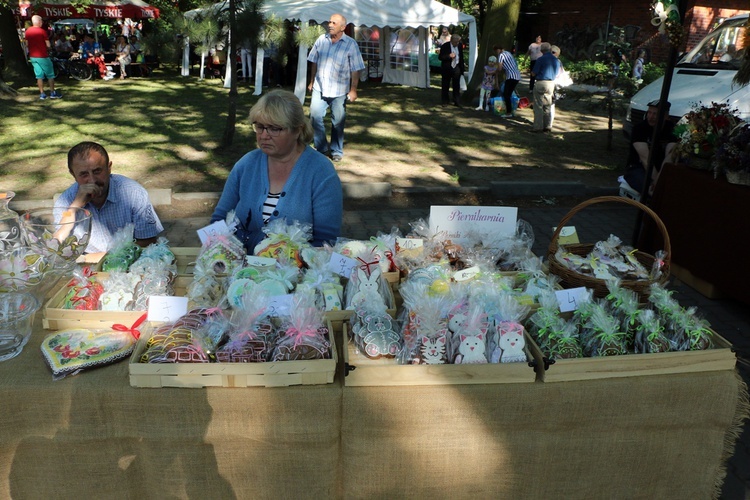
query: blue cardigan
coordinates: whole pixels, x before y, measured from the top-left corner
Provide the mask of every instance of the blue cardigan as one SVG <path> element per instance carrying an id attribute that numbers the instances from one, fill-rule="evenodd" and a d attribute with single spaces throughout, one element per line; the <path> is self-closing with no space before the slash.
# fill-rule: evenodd
<path id="1" fill-rule="evenodd" d="M 311 223 L 313 227 L 313 245 L 319 246 L 326 242 L 334 242 L 340 233 L 342 223 L 343 201 L 341 182 L 330 160 L 308 145 L 295 164 L 283 188 L 276 209 L 271 218 L 285 218 L 289 224 L 294 221 Z M 234 209 L 239 222 L 236 235 L 244 244 L 248 252 L 252 253 L 254 248 L 265 236 L 262 230 L 264 226 L 262 214 L 263 205 L 269 193 L 268 158 L 259 148 L 244 155 L 234 166 L 226 182 L 221 196 L 211 218 L 211 222 L 225 219 L 228 212 Z"/>

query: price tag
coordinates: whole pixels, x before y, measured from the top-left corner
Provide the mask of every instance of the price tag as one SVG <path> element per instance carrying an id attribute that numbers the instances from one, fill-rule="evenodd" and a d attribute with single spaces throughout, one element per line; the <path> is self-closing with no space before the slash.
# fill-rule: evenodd
<path id="1" fill-rule="evenodd" d="M 396 242 L 400 250 L 410 250 L 419 248 L 423 248 L 424 242 L 421 238 L 397 238 Z"/>
<path id="2" fill-rule="evenodd" d="M 288 316 L 292 310 L 293 300 L 292 302 L 293 294 L 281 295 L 273 296 L 269 298 L 268 306 L 265 314 L 272 317 L 284 316 Z"/>
<path id="3" fill-rule="evenodd" d="M 173 322 L 183 316 L 187 313 L 188 297 L 158 296 L 150 296 L 148 300 L 148 308 L 147 321 L 169 322 Z"/>
<path id="4" fill-rule="evenodd" d="M 473 266 L 456 272 L 453 277 L 456 282 L 468 281 L 474 278 L 481 272 L 478 266 Z"/>
<path id="5" fill-rule="evenodd" d="M 557 291 L 555 292 L 559 307 L 561 312 L 568 312 L 577 310 L 579 304 L 582 302 L 586 289 L 585 287 L 580 287 L 576 288 Z"/>
<path id="6" fill-rule="evenodd" d="M 328 269 L 332 272 L 346 278 L 350 278 L 353 270 L 357 266 L 358 262 L 355 260 L 335 252 L 332 252 L 328 265 Z"/>
<path id="7" fill-rule="evenodd" d="M 213 223 L 209 225 L 197 230 L 198 235 L 202 244 L 206 244 L 205 243 L 209 237 L 217 236 L 222 235 L 229 235 L 230 233 L 228 226 L 224 220 L 220 220 Z"/>

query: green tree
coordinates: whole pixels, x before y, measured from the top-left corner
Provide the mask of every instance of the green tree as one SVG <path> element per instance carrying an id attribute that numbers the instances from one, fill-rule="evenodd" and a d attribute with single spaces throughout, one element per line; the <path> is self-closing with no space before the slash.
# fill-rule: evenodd
<path id="1" fill-rule="evenodd" d="M 485 0 L 486 8 L 477 53 L 477 66 L 468 85 L 469 91 L 465 93 L 465 99 L 469 100 L 474 97 L 483 77 L 482 67 L 489 56 L 494 54 L 492 47 L 496 44 L 503 46 L 506 50 L 512 49 L 520 12 L 521 0 Z"/>
<path id="2" fill-rule="evenodd" d="M 27 62 L 24 50 L 19 39 L 12 8 L 17 8 L 18 3 L 11 0 L 0 0 L 0 42 L 3 48 L 3 56 L 5 64 L 5 68 L 2 74 L 0 74 L 0 92 L 7 94 L 15 94 L 15 92 L 6 82 L 8 81 L 22 83 L 33 82 L 33 74 L 31 68 Z"/>

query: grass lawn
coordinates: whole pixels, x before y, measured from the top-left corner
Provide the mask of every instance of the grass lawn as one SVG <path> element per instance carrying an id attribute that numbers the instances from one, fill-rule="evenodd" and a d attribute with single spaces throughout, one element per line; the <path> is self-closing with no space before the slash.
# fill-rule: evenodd
<path id="1" fill-rule="evenodd" d="M 16 191 L 18 199 L 45 199 L 66 188 L 72 181 L 65 166 L 67 149 L 83 139 L 100 142 L 109 150 L 115 172 L 135 178 L 148 188 L 171 188 L 174 192 L 220 191 L 234 162 L 256 145 L 246 115 L 259 96 L 252 95 L 253 87 L 239 87 L 237 130 L 232 148 L 217 150 L 226 121 L 228 91 L 219 79 L 199 81 L 196 77 L 181 77 L 173 67 L 156 71 L 152 77 L 124 80 L 78 82 L 70 79 L 57 82 L 64 99 L 39 101 L 36 86 L 21 88 L 17 99 L 0 99 L 0 141 L 2 189 Z M 360 99 L 348 107 L 344 161 L 336 165 L 343 182 L 387 181 L 397 186 L 430 185 L 481 185 L 491 180 L 579 180 L 598 183 L 615 178 L 624 164 L 627 147 L 616 120 L 612 150 L 607 149 L 607 121 L 600 96 L 571 97 L 559 102 L 554 135 L 530 134 L 533 111 L 520 109 L 518 119 L 507 120 L 467 108 L 439 107 L 439 79 L 435 76 L 430 90 L 367 82 L 360 85 Z M 526 95 L 525 86 L 519 86 L 519 94 Z"/>

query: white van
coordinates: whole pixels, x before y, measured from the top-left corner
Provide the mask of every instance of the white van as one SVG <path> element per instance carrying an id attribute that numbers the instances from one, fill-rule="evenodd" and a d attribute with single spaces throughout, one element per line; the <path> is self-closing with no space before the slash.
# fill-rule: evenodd
<path id="1" fill-rule="evenodd" d="M 700 102 L 707 106 L 712 102 L 728 102 L 730 108 L 738 110 L 741 117 L 746 121 L 750 121 L 750 85 L 740 87 L 731 85 L 740 65 L 741 59 L 750 44 L 744 31 L 748 18 L 748 13 L 727 19 L 705 37 L 693 50 L 681 57 L 675 66 L 668 99 L 671 103 L 670 118 L 676 121 L 692 109 L 692 104 Z M 641 90 L 632 97 L 624 125 L 624 133 L 628 138 L 633 125 L 643 121 L 649 102 L 660 98 L 663 78 L 659 78 Z"/>

